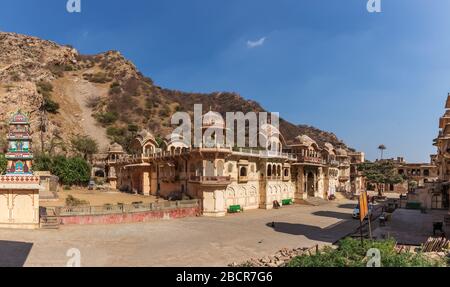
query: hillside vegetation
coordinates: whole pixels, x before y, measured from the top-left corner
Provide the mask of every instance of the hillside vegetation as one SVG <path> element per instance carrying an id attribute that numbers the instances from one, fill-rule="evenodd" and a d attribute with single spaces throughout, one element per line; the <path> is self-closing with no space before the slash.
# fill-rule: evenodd
<path id="1" fill-rule="evenodd" d="M 0 32 L 0 119 L 3 123 L 0 127 L 0 136 L 6 132 L 6 121 L 11 113 L 20 108 L 31 115 L 34 134 L 35 150 L 47 153 L 70 153 L 72 149 L 70 143 L 73 138 L 86 135 L 95 139 L 100 144 L 100 150 L 105 150 L 110 142 L 116 141 L 125 146 L 138 131 L 145 128 L 157 136 L 163 137 L 171 131 L 170 116 L 177 111 L 192 112 L 195 103 L 223 114 L 230 111 L 255 112 L 265 111 L 257 102 L 245 99 L 236 93 L 218 92 L 208 94 L 194 93 L 165 89 L 156 85 L 153 80 L 139 72 L 133 63 L 127 60 L 118 51 L 110 51 L 96 55 L 81 55 L 72 47 L 59 45 L 53 42 L 17 34 Z M 307 134 L 321 145 L 325 142 L 345 146 L 334 134 L 304 125 L 296 125 L 281 119 L 280 129 L 286 140 L 291 140 L 300 134 Z"/>

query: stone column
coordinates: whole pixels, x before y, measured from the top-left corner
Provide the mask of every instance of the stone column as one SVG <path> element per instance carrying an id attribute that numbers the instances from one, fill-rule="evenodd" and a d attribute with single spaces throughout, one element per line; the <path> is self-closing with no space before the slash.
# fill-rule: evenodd
<path id="1" fill-rule="evenodd" d="M 151 188 L 150 177 L 150 173 L 149 171 L 145 171 L 144 173 L 143 171 L 143 177 L 142 181 L 143 185 L 142 187 L 143 195 L 148 196 L 150 196 Z"/>

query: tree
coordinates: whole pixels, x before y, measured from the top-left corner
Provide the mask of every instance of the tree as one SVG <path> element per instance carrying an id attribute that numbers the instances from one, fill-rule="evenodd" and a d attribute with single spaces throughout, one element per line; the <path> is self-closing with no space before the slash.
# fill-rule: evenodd
<path id="1" fill-rule="evenodd" d="M 80 157 L 68 158 L 61 156 L 57 156 L 49 159 L 51 160 L 50 169 L 51 173 L 59 177 L 60 182 L 64 185 L 82 185 L 87 183 L 90 179 L 90 174 L 91 168 L 86 160 Z M 38 160 L 38 168 L 47 164 L 48 164 L 48 158 L 43 157 Z"/>
<path id="2" fill-rule="evenodd" d="M 366 162 L 358 165 L 358 169 L 363 175 L 367 180 L 370 183 L 376 184 L 380 196 L 382 195 L 380 185 L 391 184 L 397 184 L 401 183 L 405 181 L 405 176 L 398 174 L 395 165 L 391 162 L 387 161 L 385 162 Z"/>
<path id="3" fill-rule="evenodd" d="M 98 152 L 98 145 L 96 141 L 88 136 L 83 136 L 85 137 L 72 138 L 71 143 L 75 151 L 79 153 L 86 160 L 94 154 Z"/>
<path id="4" fill-rule="evenodd" d="M 37 154 L 34 159 L 33 166 L 33 170 L 36 171 L 51 171 L 53 165 L 52 163 L 52 159 L 49 155 L 43 154 Z"/>
<path id="5" fill-rule="evenodd" d="M 0 175 L 4 174 L 6 172 L 7 166 L 7 161 L 4 154 L 0 154 Z"/>
<path id="6" fill-rule="evenodd" d="M 385 145 L 384 144 L 380 144 L 382 145 L 379 145 L 378 149 L 379 149 L 381 154 L 381 158 L 379 159 L 383 160 L 383 156 L 384 150 L 385 150 L 387 149 Z"/>

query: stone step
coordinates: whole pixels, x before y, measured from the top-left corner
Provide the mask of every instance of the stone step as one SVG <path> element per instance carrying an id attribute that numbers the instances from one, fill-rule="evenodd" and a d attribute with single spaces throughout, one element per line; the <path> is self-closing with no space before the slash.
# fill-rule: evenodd
<path id="1" fill-rule="evenodd" d="M 41 217 L 40 223 L 40 227 L 43 229 L 59 229 L 60 225 L 60 222 L 58 217 L 52 216 L 48 216 L 44 217 Z"/>

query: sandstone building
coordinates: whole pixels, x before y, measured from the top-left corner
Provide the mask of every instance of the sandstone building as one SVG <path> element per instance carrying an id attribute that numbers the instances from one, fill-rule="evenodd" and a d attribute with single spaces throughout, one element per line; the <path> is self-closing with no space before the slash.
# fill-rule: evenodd
<path id="1" fill-rule="evenodd" d="M 238 206 L 245 210 L 262 208 L 270 209 L 277 204 L 289 204 L 297 200 L 304 200 L 310 198 L 318 198 L 327 199 L 338 191 L 358 193 L 364 186 L 363 180 L 356 168 L 357 164 L 364 161 L 364 154 L 350 151 L 327 143 L 321 146 L 308 136 L 301 135 L 291 142 L 285 142 L 279 131 L 271 125 L 270 128 L 277 136 L 271 138 L 269 145 L 264 149 L 236 148 L 214 143 L 198 147 L 189 146 L 181 141 L 165 141 L 159 144 L 151 133 L 145 130 L 140 132 L 132 144 L 133 154 L 126 154 L 119 144 L 110 145 L 106 166 L 107 179 L 111 186 L 123 191 L 169 198 L 187 196 L 201 200 L 204 216 L 224 216 L 231 207 Z M 203 130 L 214 125 L 214 121 L 208 120 L 215 115 L 210 112 L 203 116 Z"/>

